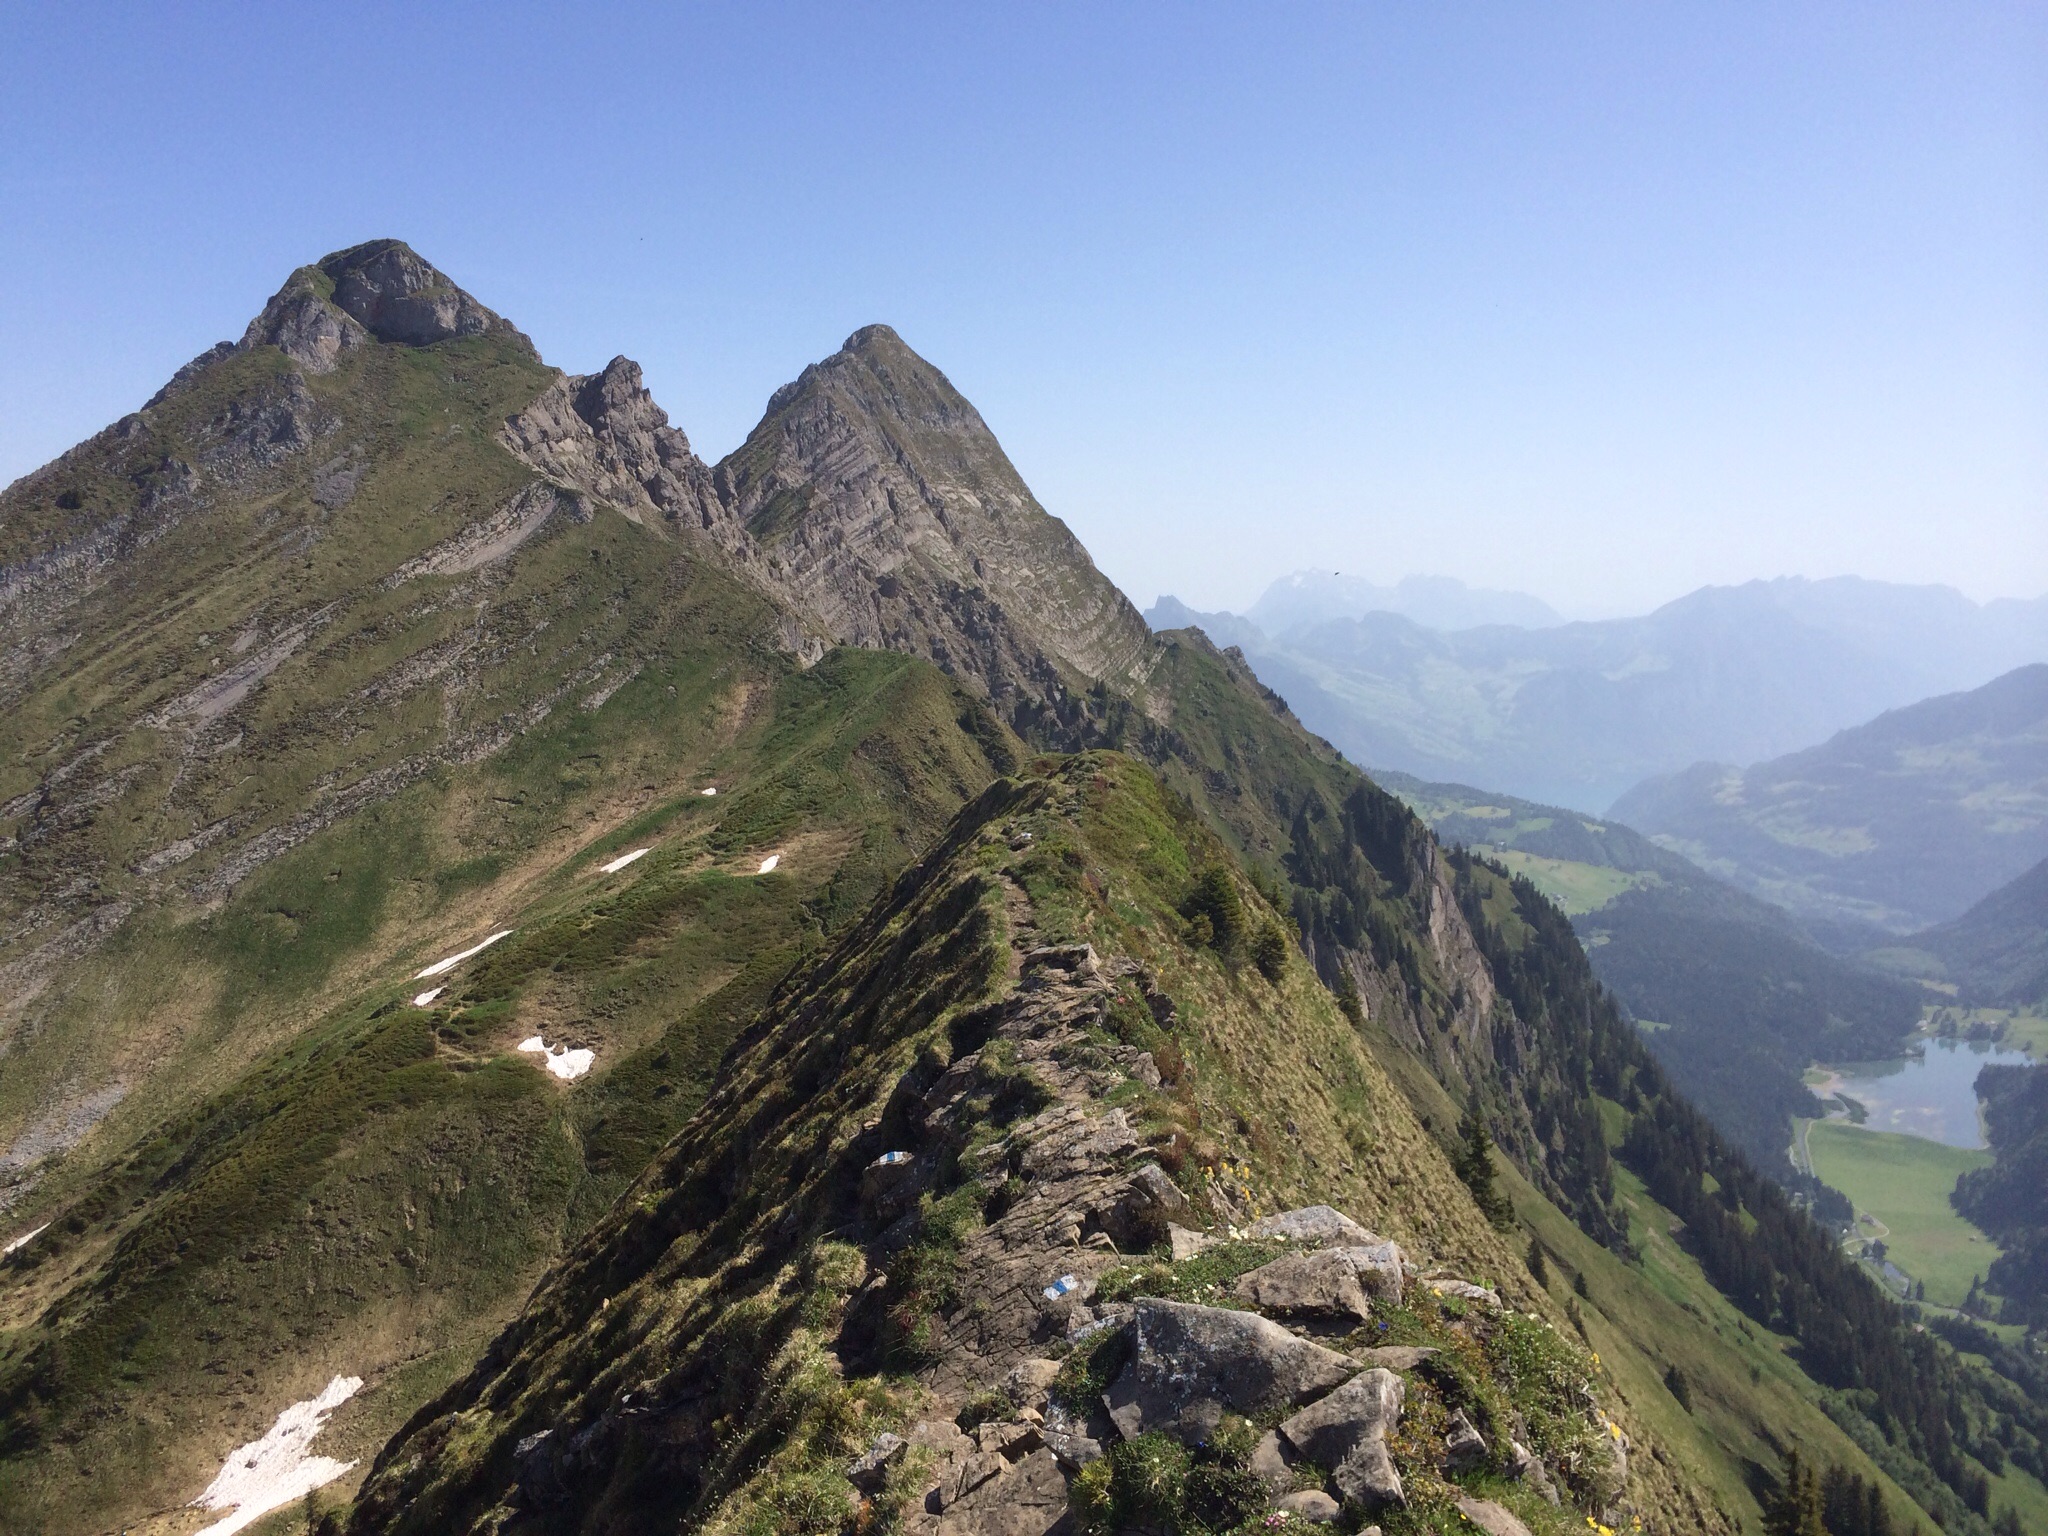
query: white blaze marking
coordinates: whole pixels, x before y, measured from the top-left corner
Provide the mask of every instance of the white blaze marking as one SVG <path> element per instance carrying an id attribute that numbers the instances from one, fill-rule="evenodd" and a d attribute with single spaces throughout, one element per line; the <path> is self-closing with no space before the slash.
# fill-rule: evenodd
<path id="1" fill-rule="evenodd" d="M 360 1378 L 336 1376 L 319 1396 L 285 1408 L 265 1437 L 239 1447 L 228 1456 L 218 1476 L 193 1503 L 194 1507 L 235 1512 L 203 1529 L 198 1536 L 232 1536 L 270 1512 L 290 1504 L 350 1471 L 357 1463 L 307 1456 L 308 1447 L 333 1411 L 362 1387 Z"/>
<path id="2" fill-rule="evenodd" d="M 651 850 L 647 848 L 641 848 L 630 852 L 600 866 L 600 872 L 608 874 L 616 872 L 638 860 Z"/>
<path id="3" fill-rule="evenodd" d="M 49 1224 L 45 1223 L 13 1240 L 0 1249 L 0 1258 L 4 1258 L 22 1248 L 47 1229 Z"/>
<path id="4" fill-rule="evenodd" d="M 779 855 L 769 855 L 761 864 L 758 871 L 759 874 L 766 874 L 773 871 L 779 863 Z"/>
<path id="5" fill-rule="evenodd" d="M 437 962 L 416 973 L 415 979 L 425 979 L 445 973 L 461 962 L 476 955 L 515 931 L 505 930 L 493 934 L 471 948 Z"/>

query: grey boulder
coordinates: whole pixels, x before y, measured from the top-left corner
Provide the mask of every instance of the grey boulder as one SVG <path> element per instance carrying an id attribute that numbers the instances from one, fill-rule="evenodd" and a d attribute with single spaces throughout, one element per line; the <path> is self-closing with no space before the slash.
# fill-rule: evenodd
<path id="1" fill-rule="evenodd" d="M 1427 1346 L 1381 1346 L 1354 1351 L 1354 1355 L 1367 1366 L 1379 1366 L 1401 1372 L 1411 1371 L 1440 1352 L 1436 1348 Z"/>
<path id="2" fill-rule="evenodd" d="M 1381 1367 L 1367 1371 L 1281 1423 L 1278 1432 L 1305 1459 L 1331 1472 L 1333 1482 L 1347 1501 L 1363 1506 L 1369 1512 L 1405 1502 L 1402 1485 L 1386 1444 L 1386 1436 L 1399 1425 L 1405 1391 L 1401 1378 Z"/>
<path id="3" fill-rule="evenodd" d="M 1378 1240 L 1371 1243 L 1349 1245 L 1335 1250 L 1351 1267 L 1364 1289 L 1372 1296 L 1399 1305 L 1403 1296 L 1406 1264 L 1405 1256 L 1399 1246 L 1390 1240 Z"/>
<path id="4" fill-rule="evenodd" d="M 1311 1523 L 1334 1523 L 1341 1515 L 1341 1506 L 1326 1493 L 1319 1490 L 1302 1490 L 1287 1495 L 1276 1502 L 1275 1509 Z"/>
<path id="5" fill-rule="evenodd" d="M 1457 1501 L 1458 1512 L 1487 1536 L 1531 1536 L 1528 1527 L 1507 1509 L 1490 1501 L 1462 1498 Z"/>
<path id="6" fill-rule="evenodd" d="M 1013 1466 L 1002 1465 L 946 1503 L 934 1536 L 1045 1536 L 1066 1519 L 1068 1507 L 1067 1479 L 1051 1451 L 1038 1449 Z"/>
<path id="7" fill-rule="evenodd" d="M 1487 1458 L 1487 1443 L 1462 1410 L 1454 1414 L 1447 1431 L 1445 1465 L 1447 1473 L 1454 1474 L 1466 1472 L 1484 1463 Z"/>
<path id="8" fill-rule="evenodd" d="M 1236 1295 L 1270 1314 L 1354 1324 L 1369 1320 L 1372 1307 L 1344 1250 L 1323 1249 L 1304 1253 L 1291 1253 L 1240 1276 L 1233 1289 Z"/>
<path id="9" fill-rule="evenodd" d="M 1315 1205 L 1278 1214 L 1259 1221 L 1247 1231 L 1252 1238 L 1280 1239 L 1306 1243 L 1340 1243 L 1346 1245 L 1370 1246 L 1381 1241 L 1378 1237 L 1335 1209 L 1326 1205 Z"/>
<path id="10" fill-rule="evenodd" d="M 1478 1305 L 1495 1312 L 1502 1310 L 1502 1303 L 1497 1291 L 1461 1280 L 1436 1278 L 1423 1281 L 1424 1287 L 1441 1298 L 1451 1298 Z"/>
<path id="11" fill-rule="evenodd" d="M 909 1451 L 909 1442 L 892 1433 L 885 1432 L 877 1437 L 868 1450 L 847 1467 L 846 1476 L 855 1487 L 869 1493 L 877 1491 L 884 1485 L 889 1467 L 901 1461 Z"/>
<path id="12" fill-rule="evenodd" d="M 1253 1313 L 1143 1298 L 1134 1304 L 1131 1322 L 1131 1358 L 1103 1399 L 1112 1421 L 1127 1439 L 1158 1429 L 1186 1441 L 1207 1440 L 1226 1411 L 1250 1417 L 1295 1407 L 1330 1391 L 1358 1372 L 1355 1361 L 1295 1336 L 1279 1325 Z"/>

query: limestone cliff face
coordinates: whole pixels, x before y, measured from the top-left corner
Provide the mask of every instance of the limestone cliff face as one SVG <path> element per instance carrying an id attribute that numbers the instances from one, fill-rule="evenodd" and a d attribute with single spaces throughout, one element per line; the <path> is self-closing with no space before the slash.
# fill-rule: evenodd
<path id="1" fill-rule="evenodd" d="M 331 372 L 343 355 L 373 340 L 418 347 L 457 337 L 492 335 L 516 338 L 531 356 L 532 346 L 516 328 L 473 298 L 401 241 L 385 239 L 365 243 L 330 255 L 317 264 L 296 271 L 247 329 L 237 351 L 272 344 L 309 372 Z"/>
<path id="2" fill-rule="evenodd" d="M 837 642 L 922 653 L 1002 701 L 1044 700 L 1100 679 L 1121 691 L 1139 690 L 1151 636 L 1135 608 L 1095 567 L 1078 540 L 1037 502 L 974 407 L 887 326 L 869 326 L 775 395 L 761 424 L 716 470 L 716 487 L 757 548 L 767 577 Z"/>

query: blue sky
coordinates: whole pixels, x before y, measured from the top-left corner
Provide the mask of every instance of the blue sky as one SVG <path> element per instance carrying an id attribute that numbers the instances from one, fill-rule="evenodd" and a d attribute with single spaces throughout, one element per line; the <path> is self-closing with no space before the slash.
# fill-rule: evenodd
<path id="1" fill-rule="evenodd" d="M 576 372 L 626 352 L 707 457 L 736 445 L 775 388 L 864 322 L 889 321 L 979 405 L 1032 485 L 1134 597 L 1244 607 L 1273 576 L 1310 565 L 1388 580 L 1424 570 L 1534 591 L 1572 614 L 1635 612 L 1703 583 L 1796 573 L 1949 582 L 1980 598 L 2048 591 L 2048 6 L 2030 5 L 1147 5 L 7 6 L 0 62 L 0 482 L 15 477 L 138 404 L 184 359 L 240 329 L 293 266 L 365 237 L 401 235 Z"/>

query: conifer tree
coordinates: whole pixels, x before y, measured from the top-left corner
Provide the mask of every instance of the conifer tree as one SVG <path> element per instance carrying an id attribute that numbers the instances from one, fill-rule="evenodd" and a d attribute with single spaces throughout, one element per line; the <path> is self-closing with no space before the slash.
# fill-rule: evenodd
<path id="1" fill-rule="evenodd" d="M 1767 1536 L 1829 1536 L 1823 1517 L 1819 1480 L 1794 1449 L 1788 1452 L 1784 1482 L 1767 1508 L 1764 1529 Z"/>
<path id="2" fill-rule="evenodd" d="M 1526 1261 L 1530 1274 L 1539 1286 L 1547 1290 L 1549 1283 L 1547 1263 L 1543 1249 L 1539 1240 L 1532 1236 L 1529 1245 Z"/>
<path id="3" fill-rule="evenodd" d="M 1503 1229 L 1512 1223 L 1512 1212 L 1507 1201 L 1495 1185 L 1491 1140 L 1474 1094 L 1460 1123 L 1460 1147 L 1455 1171 L 1468 1188 L 1480 1210 L 1495 1227 Z"/>

